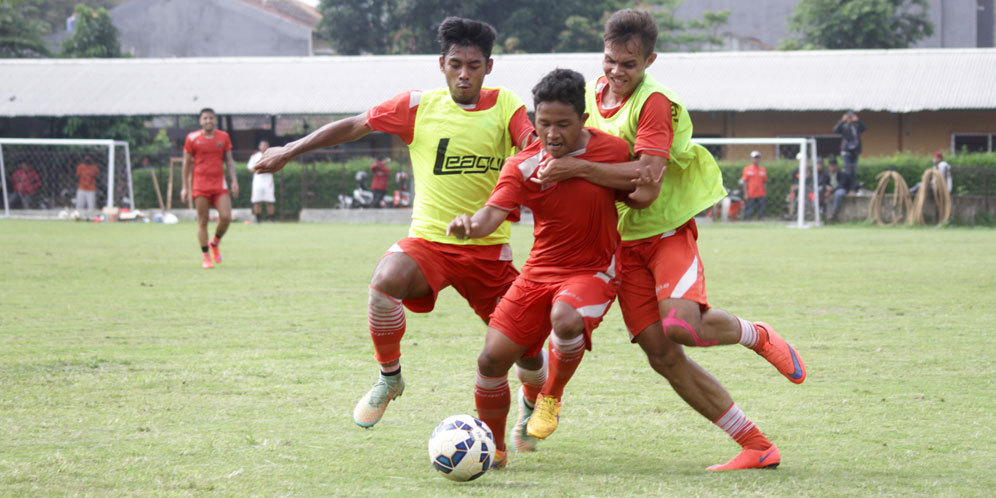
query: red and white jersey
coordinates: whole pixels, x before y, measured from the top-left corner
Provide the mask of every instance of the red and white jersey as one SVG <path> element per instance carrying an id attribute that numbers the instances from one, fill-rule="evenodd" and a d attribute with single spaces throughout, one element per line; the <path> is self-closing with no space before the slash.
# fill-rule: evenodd
<path id="1" fill-rule="evenodd" d="M 560 281 L 571 274 L 604 272 L 614 278 L 615 256 L 620 239 L 617 229 L 618 217 L 615 202 L 624 199 L 627 193 L 596 185 L 577 178 L 545 185 L 531 181 L 543 165 L 552 158 L 543 150 L 542 142 L 538 140 L 508 160 L 503 167 L 497 184 L 486 205 L 510 212 L 521 205 L 531 208 L 534 218 L 534 243 L 528 259 L 521 270 L 523 278 L 541 282 Z M 585 147 L 569 155 L 597 163 L 619 163 L 630 161 L 629 145 L 624 140 L 593 128 L 585 128 L 592 135 Z"/>
<path id="2" fill-rule="evenodd" d="M 228 188 L 225 178 L 225 154 L 233 148 L 227 131 L 215 130 L 211 136 L 206 136 L 202 129 L 188 134 L 185 141 L 184 150 L 194 158 L 193 179 L 193 190 L 207 191 L 212 190 L 222 190 Z"/>

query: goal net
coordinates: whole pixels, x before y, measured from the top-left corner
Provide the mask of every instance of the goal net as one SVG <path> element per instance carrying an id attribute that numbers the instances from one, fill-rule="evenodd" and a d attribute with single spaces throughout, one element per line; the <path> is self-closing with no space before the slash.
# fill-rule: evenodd
<path id="1" fill-rule="evenodd" d="M 790 221 L 791 225 L 802 228 L 819 225 L 822 217 L 821 206 L 827 199 L 826 188 L 820 184 L 820 174 L 817 170 L 816 143 L 813 138 L 693 138 L 692 140 L 708 149 L 716 159 L 723 173 L 723 182 L 730 195 L 708 213 L 716 220 L 779 220 Z M 764 183 L 763 197 L 751 169 L 744 170 L 756 159 L 758 165 L 766 170 L 767 179 Z"/>
<path id="2" fill-rule="evenodd" d="M 75 211 L 88 207 L 84 201 L 77 205 L 79 186 L 85 186 L 90 182 L 77 175 L 93 177 L 87 173 L 93 166 L 79 168 L 84 163 L 95 165 L 98 172 L 95 178 L 95 194 L 84 193 L 82 201 L 89 195 L 95 196 L 95 210 L 99 211 L 104 207 L 126 207 L 134 210 L 129 146 L 127 142 L 104 139 L 28 139 L 0 138 L 0 182 L 3 188 L 3 216 L 57 217 L 61 210 Z"/>

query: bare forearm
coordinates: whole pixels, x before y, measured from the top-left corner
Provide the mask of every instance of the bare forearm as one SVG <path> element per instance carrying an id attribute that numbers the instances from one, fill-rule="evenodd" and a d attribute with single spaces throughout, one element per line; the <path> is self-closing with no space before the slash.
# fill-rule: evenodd
<path id="1" fill-rule="evenodd" d="M 507 217 L 507 212 L 491 206 L 484 206 L 475 213 L 471 219 L 471 230 L 467 238 L 479 238 L 488 236 L 496 230 Z"/>
<path id="2" fill-rule="evenodd" d="M 359 139 L 372 131 L 365 126 L 366 118 L 365 114 L 358 115 L 329 123 L 301 139 L 288 143 L 284 148 L 287 154 L 294 157 L 304 153 L 323 148 L 330 147 Z"/>

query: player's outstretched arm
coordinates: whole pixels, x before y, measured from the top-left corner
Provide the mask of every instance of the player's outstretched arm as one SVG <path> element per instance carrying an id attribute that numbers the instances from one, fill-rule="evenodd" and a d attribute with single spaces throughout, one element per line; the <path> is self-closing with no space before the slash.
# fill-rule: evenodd
<path id="1" fill-rule="evenodd" d="M 270 147 L 264 152 L 262 158 L 255 164 L 255 173 L 272 173 L 280 170 L 292 159 L 304 153 L 319 149 L 357 140 L 373 131 L 366 126 L 367 114 L 363 113 L 358 115 L 329 123 L 300 139 L 281 147 Z"/>
<path id="2" fill-rule="evenodd" d="M 232 152 L 230 150 L 225 153 L 225 160 L 231 179 L 230 191 L 233 198 L 237 198 L 239 193 L 239 186 L 236 172 L 236 168 Z"/>
<path id="3" fill-rule="evenodd" d="M 462 239 L 480 238 L 489 235 L 495 231 L 506 218 L 508 213 L 492 206 L 485 206 L 480 209 L 472 216 L 465 214 L 458 216 L 451 221 L 447 228 L 447 235 L 451 235 L 457 238 Z"/>

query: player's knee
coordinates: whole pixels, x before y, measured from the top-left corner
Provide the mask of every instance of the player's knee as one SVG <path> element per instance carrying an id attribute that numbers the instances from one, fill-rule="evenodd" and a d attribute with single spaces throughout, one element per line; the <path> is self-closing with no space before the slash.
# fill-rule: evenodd
<path id="1" fill-rule="evenodd" d="M 672 344 L 668 347 L 662 347 L 645 351 L 649 363 L 654 370 L 664 377 L 669 378 L 680 369 L 687 359 L 682 348 L 677 345 Z"/>
<path id="2" fill-rule="evenodd" d="M 572 339 L 584 331 L 584 321 L 580 314 L 572 307 L 561 302 L 557 302 L 553 307 L 550 315 L 552 328 L 554 334 L 563 339 Z"/>
<path id="3" fill-rule="evenodd" d="M 486 350 L 478 356 L 478 369 L 482 375 L 490 377 L 498 377 L 507 373 L 510 367 L 504 359 L 497 356 Z"/>

